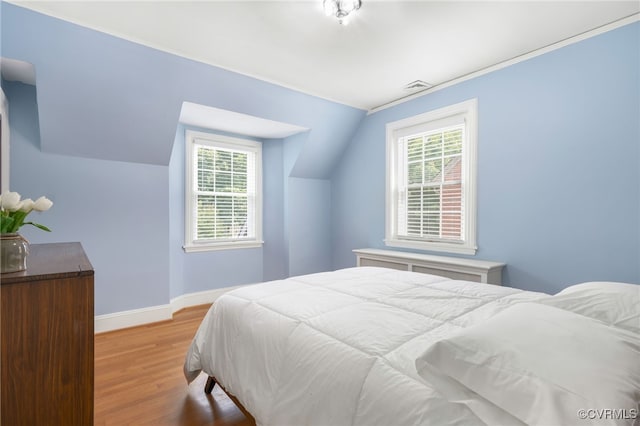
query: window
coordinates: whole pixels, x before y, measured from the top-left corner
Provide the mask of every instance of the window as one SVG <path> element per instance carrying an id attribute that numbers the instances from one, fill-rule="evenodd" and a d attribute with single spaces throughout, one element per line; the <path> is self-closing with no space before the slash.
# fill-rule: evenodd
<path id="1" fill-rule="evenodd" d="M 390 246 L 468 254 L 476 254 L 476 172 L 477 102 L 475 99 L 387 124 L 387 185 L 386 244 Z"/>
<path id="2" fill-rule="evenodd" d="M 261 246 L 261 209 L 261 144 L 253 141 L 199 132 L 187 131 L 186 134 L 185 247 L 186 252 L 234 248 L 257 247 Z"/>

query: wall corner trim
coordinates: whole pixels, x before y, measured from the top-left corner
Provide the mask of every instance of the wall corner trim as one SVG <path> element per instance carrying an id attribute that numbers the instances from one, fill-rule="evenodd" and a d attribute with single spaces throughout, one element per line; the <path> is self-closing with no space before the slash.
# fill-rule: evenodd
<path id="1" fill-rule="evenodd" d="M 169 304 L 148 307 L 95 316 L 94 333 L 101 333 L 153 323 L 172 319 L 175 312 L 188 307 L 214 303 L 213 302 L 219 297 L 225 293 L 244 286 L 240 286 L 228 287 L 186 294 L 178 296 L 172 299 Z"/>

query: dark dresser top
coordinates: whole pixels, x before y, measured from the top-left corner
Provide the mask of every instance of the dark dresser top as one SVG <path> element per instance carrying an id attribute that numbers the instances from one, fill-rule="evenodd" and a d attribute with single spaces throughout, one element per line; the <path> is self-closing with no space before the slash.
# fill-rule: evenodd
<path id="1" fill-rule="evenodd" d="M 0 283 L 3 285 L 38 280 L 66 278 L 94 274 L 93 268 L 82 247 L 81 243 L 77 242 L 64 243 L 30 244 L 30 253 L 27 258 L 27 269 L 24 271 L 0 274 Z"/>

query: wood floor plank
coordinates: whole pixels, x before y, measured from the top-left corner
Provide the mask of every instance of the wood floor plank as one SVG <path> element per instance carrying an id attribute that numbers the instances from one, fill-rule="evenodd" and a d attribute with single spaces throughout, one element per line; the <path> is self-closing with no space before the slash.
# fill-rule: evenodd
<path id="1" fill-rule="evenodd" d="M 204 305 L 185 309 L 175 314 L 173 320 L 95 335 L 95 402 L 94 425 L 100 426 L 145 425 L 187 426 L 196 425 L 233 426 L 255 426 L 217 385 L 210 396 L 203 392 L 206 376 L 202 373 L 191 385 L 187 385 L 182 370 L 185 355 L 193 337 L 209 306 Z"/>

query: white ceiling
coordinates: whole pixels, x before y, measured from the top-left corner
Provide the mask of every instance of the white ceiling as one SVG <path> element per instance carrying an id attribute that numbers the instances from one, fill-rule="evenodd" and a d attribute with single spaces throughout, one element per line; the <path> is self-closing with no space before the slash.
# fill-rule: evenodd
<path id="1" fill-rule="evenodd" d="M 369 110 L 416 93 L 403 87 L 418 79 L 437 86 L 585 33 L 625 18 L 639 19 L 640 1 L 428 1 L 363 0 L 362 8 L 347 27 L 322 14 L 321 0 L 277 1 L 113 1 L 9 1 L 16 4 L 146 45 L 349 105 Z"/>

